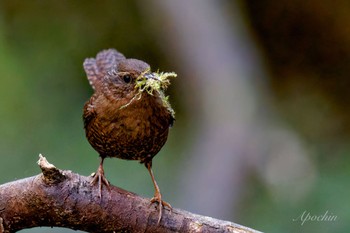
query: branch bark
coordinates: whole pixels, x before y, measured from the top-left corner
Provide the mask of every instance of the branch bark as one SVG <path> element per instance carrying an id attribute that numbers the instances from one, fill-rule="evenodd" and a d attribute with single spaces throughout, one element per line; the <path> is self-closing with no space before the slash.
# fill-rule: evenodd
<path id="1" fill-rule="evenodd" d="M 149 200 L 117 187 L 111 186 L 109 190 L 104 188 L 101 200 L 98 196 L 98 189 L 90 185 L 91 177 L 87 177 L 68 171 L 58 169 L 47 161 L 41 154 L 38 163 L 42 171 L 39 175 L 0 185 L 0 233 L 10 233 L 23 229 L 41 226 L 62 227 L 89 232 L 209 232 L 227 232 L 254 233 L 258 231 L 230 222 L 215 219 L 190 213 L 179 209 L 165 210 L 161 222 L 157 226 L 158 214 L 155 206 L 150 204 Z"/>

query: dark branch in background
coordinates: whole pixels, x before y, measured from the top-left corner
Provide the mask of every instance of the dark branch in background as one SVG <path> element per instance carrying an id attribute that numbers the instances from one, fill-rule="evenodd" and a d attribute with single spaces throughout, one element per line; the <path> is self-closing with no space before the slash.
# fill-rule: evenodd
<path id="1" fill-rule="evenodd" d="M 150 205 L 149 200 L 141 197 L 117 187 L 111 186 L 110 191 L 103 189 L 102 198 L 98 198 L 98 189 L 90 185 L 91 177 L 81 176 L 70 171 L 59 170 L 40 155 L 38 163 L 42 171 L 39 175 L 0 185 L 0 233 L 14 232 L 23 229 L 41 226 L 50 226 L 63 227 L 90 232 L 236 232 L 245 233 L 258 231 L 230 222 L 215 219 L 190 213 L 179 209 L 165 210 L 160 223 L 157 227 L 158 214 L 155 205 Z"/>

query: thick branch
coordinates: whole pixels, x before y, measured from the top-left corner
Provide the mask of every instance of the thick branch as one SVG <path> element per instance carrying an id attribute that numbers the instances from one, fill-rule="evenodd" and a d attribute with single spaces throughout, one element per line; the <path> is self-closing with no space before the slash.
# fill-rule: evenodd
<path id="1" fill-rule="evenodd" d="M 0 185 L 0 233 L 15 232 L 22 229 L 40 226 L 52 226 L 63 227 L 90 232 L 242 232 L 258 232 L 246 227 L 233 223 L 193 214 L 179 209 L 165 210 L 159 226 L 157 226 L 158 213 L 155 206 L 150 204 L 149 200 L 113 186 L 108 190 L 104 188 L 101 200 L 98 196 L 98 188 L 90 185 L 91 177 L 81 176 L 70 171 L 63 171 L 48 163 L 44 157 L 40 156 L 39 164 L 43 174 Z"/>

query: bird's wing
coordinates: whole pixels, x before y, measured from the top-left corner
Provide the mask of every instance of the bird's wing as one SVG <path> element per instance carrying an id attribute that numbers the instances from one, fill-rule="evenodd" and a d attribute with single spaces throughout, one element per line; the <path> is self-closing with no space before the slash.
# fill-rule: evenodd
<path id="1" fill-rule="evenodd" d="M 97 58 L 88 58 L 84 60 L 83 66 L 90 84 L 93 88 L 95 90 L 99 89 L 102 85 L 102 80 L 103 78 L 107 73 L 109 71 L 114 67 L 118 65 L 119 61 L 126 59 L 125 56 L 114 49 L 107 49 L 109 50 L 104 50 L 98 53 L 96 57 Z"/>
<path id="2" fill-rule="evenodd" d="M 93 103 L 94 99 L 94 97 L 93 95 L 91 99 L 85 103 L 83 115 L 84 127 L 86 129 L 94 118 L 96 117 L 96 112 L 92 103 Z"/>

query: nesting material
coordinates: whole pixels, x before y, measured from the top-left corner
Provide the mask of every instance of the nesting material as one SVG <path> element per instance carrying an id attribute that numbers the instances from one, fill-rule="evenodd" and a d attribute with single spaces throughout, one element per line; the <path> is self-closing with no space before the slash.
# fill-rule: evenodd
<path id="1" fill-rule="evenodd" d="M 141 99 L 143 91 L 148 93 L 146 94 L 153 95 L 156 93 L 158 93 L 164 105 L 171 113 L 174 118 L 175 113 L 170 104 L 168 100 L 170 96 L 165 96 L 164 91 L 169 87 L 170 83 L 169 77 L 170 78 L 174 77 L 173 78 L 177 77 L 177 74 L 173 72 L 162 72 L 156 71 L 158 72 L 149 73 L 149 70 L 145 70 L 135 81 L 135 89 L 137 90 L 136 95 L 130 100 L 131 101 L 120 108 L 124 108 L 131 104 L 132 102 L 136 100 L 137 101 Z"/>

